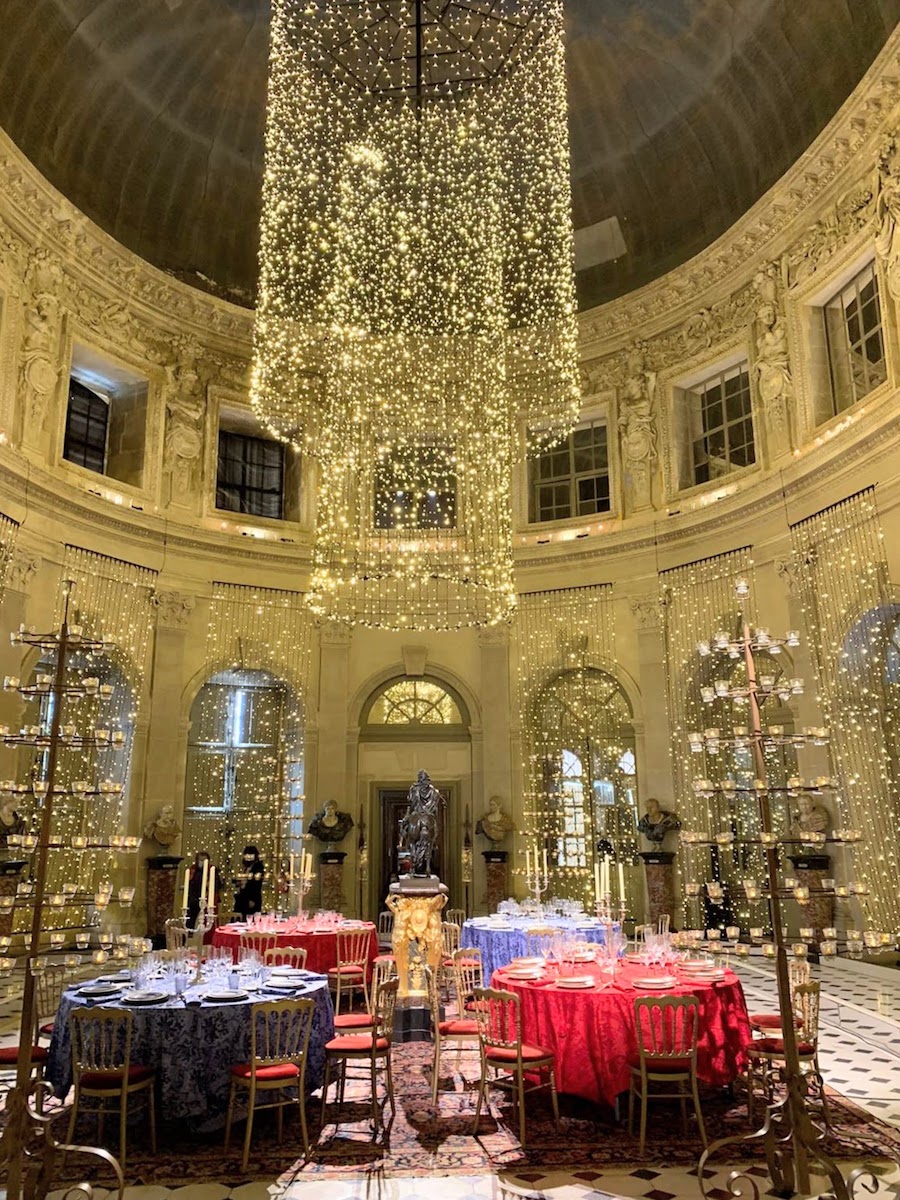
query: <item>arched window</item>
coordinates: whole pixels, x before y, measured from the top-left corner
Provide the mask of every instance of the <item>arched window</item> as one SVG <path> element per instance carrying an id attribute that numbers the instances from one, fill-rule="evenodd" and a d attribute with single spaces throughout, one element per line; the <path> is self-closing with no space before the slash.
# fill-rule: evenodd
<path id="1" fill-rule="evenodd" d="M 582 872 L 593 864 L 596 843 L 603 843 L 608 851 L 629 860 L 636 852 L 637 788 L 634 732 L 629 701 L 614 677 L 602 670 L 588 667 L 558 673 L 537 695 L 532 727 L 538 731 L 543 777 L 542 804 L 551 822 L 557 868 Z"/>
<path id="2" fill-rule="evenodd" d="M 468 724 L 460 701 L 443 685 L 433 680 L 423 678 L 405 679 L 390 681 L 377 693 L 371 702 L 363 723 L 370 726 L 417 726 L 462 728 Z"/>
<path id="3" fill-rule="evenodd" d="M 257 844 L 268 867 L 268 880 L 290 852 L 299 852 L 302 829 L 304 777 L 302 745 L 302 713 L 293 691 L 269 672 L 260 670 L 230 669 L 214 674 L 199 691 L 192 707 L 186 771 L 184 854 L 189 859 L 200 849 L 208 850 L 221 871 L 231 870 L 245 843 Z"/>

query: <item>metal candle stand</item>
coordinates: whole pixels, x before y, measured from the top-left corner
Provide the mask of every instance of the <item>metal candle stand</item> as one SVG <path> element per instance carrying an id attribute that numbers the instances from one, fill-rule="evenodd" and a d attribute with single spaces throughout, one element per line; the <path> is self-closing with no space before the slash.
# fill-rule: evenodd
<path id="1" fill-rule="evenodd" d="M 80 735 L 62 720 L 63 703 L 68 699 L 90 697 L 107 700 L 113 688 L 83 674 L 77 683 L 66 682 L 72 654 L 99 656 L 111 650 L 111 644 L 84 635 L 81 626 L 68 624 L 72 581 L 65 581 L 63 616 L 59 632 L 40 634 L 24 626 L 10 635 L 13 644 L 56 653 L 53 675 L 39 676 L 34 684 L 22 685 L 15 676 L 4 679 L 4 688 L 32 700 L 47 696 L 56 698 L 49 715 L 49 726 L 25 726 L 16 734 L 0 726 L 0 744 L 46 751 L 46 778 L 28 785 L 0 786 L 2 790 L 31 793 L 40 807 L 39 833 L 20 836 L 16 844 L 35 855 L 34 884 L 24 905 L 31 909 L 30 933 L 26 934 L 25 972 L 15 1082 L 6 1099 L 7 1123 L 0 1142 L 0 1165 L 5 1166 L 7 1200 L 45 1196 L 50 1186 L 58 1181 L 61 1158 L 67 1152 L 89 1153 L 106 1161 L 116 1174 L 120 1189 L 125 1186 L 119 1162 L 103 1148 L 59 1144 L 52 1135 L 49 1118 L 42 1113 L 43 1101 L 53 1093 L 48 1082 L 31 1079 L 31 1055 L 35 1037 L 36 975 L 42 968 L 41 941 L 45 908 L 93 904 L 98 911 L 107 908 L 113 894 L 101 888 L 97 893 L 66 892 L 47 897 L 48 856 L 54 848 L 93 849 L 100 845 L 122 852 L 136 851 L 141 839 L 134 837 L 117 837 L 99 842 L 86 838 L 72 839 L 71 846 L 51 839 L 54 798 L 64 793 L 79 795 L 121 794 L 121 786 L 80 781 L 68 787 L 56 787 L 59 751 L 124 748 L 125 735 L 99 726 L 89 734 Z M 120 902 L 130 906 L 134 889 L 128 888 Z M 90 923 L 71 928 L 89 929 Z"/>
<path id="2" fill-rule="evenodd" d="M 684 844 L 729 847 L 737 841 L 761 846 L 766 884 L 747 898 L 768 901 L 784 1054 L 779 1076 L 784 1088 L 784 1097 L 768 1105 L 763 1126 L 749 1135 L 720 1139 L 708 1146 L 699 1160 L 698 1175 L 703 1196 L 709 1195 L 705 1168 L 710 1158 L 726 1147 L 749 1143 L 762 1143 L 774 1192 L 783 1196 L 810 1192 L 810 1159 L 819 1164 L 831 1184 L 830 1200 L 850 1200 L 861 1180 L 870 1192 L 877 1191 L 876 1175 L 863 1167 L 844 1179 L 836 1163 L 823 1150 L 824 1131 L 816 1124 L 817 1106 L 824 1085 L 816 1072 L 801 1071 L 782 915 L 782 899 L 792 897 L 804 902 L 795 889 L 779 884 L 778 846 L 795 839 L 783 839 L 774 831 L 771 794 L 792 794 L 803 786 L 799 780 L 789 780 L 794 787 L 769 786 L 764 750 L 773 745 L 822 746 L 828 743 L 828 731 L 820 728 L 805 729 L 801 734 L 785 734 L 783 727 L 762 727 L 760 705 L 771 694 L 783 699 L 803 692 L 802 680 L 759 679 L 754 655 L 761 652 L 779 653 L 784 646 L 798 646 L 800 637 L 791 631 L 785 638 L 772 638 L 765 629 L 751 630 L 746 608 L 750 584 L 740 578 L 734 587 L 742 609 L 740 632 L 736 640 L 724 631 L 697 646 L 703 658 L 720 651 L 733 661 L 744 661 L 747 685 L 732 688 L 725 679 L 700 689 L 704 702 L 736 699 L 749 707 L 749 723 L 727 738 L 716 727 L 687 735 L 693 752 L 706 751 L 716 755 L 723 744 L 751 749 L 755 779 L 751 787 L 741 789 L 729 782 L 718 786 L 705 779 L 694 783 L 697 794 L 750 792 L 757 797 L 760 833 L 756 839 L 737 838 L 730 830 L 711 837 L 701 834 L 681 833 Z M 755 1177 L 737 1169 L 727 1179 L 732 1195 L 743 1196 L 749 1184 L 754 1200 L 759 1200 L 760 1190 Z M 706 885 L 711 898 L 725 896 L 721 882 Z M 859 839 L 856 831 L 843 831 L 833 840 L 849 842 Z M 831 782 L 822 778 L 810 787 L 820 789 Z M 700 889 L 695 883 L 692 894 L 699 895 Z"/>

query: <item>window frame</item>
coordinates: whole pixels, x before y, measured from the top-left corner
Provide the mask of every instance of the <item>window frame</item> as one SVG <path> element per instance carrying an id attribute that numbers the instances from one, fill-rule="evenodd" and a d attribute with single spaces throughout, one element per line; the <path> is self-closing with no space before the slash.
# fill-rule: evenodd
<path id="1" fill-rule="evenodd" d="M 690 473 L 690 487 L 706 487 L 715 485 L 739 472 L 758 466 L 758 450 L 753 408 L 752 375 L 749 359 L 743 358 L 734 363 L 722 365 L 704 375 L 694 383 L 682 387 L 687 412 L 688 462 Z M 719 474 L 709 473 L 706 478 L 698 478 L 698 472 L 704 464 L 698 458 L 697 448 L 701 442 L 706 443 L 706 466 L 708 470 L 713 458 L 709 451 L 709 442 L 717 433 L 722 436 L 724 460 L 727 469 Z M 737 394 L 743 398 L 743 411 L 736 417 L 728 417 L 728 403 L 731 398 L 726 391 L 728 383 L 735 378 L 746 378 L 746 387 L 740 387 Z M 742 442 L 740 447 L 732 444 L 731 430 L 746 426 L 749 421 L 751 440 Z M 751 462 L 733 463 L 732 456 L 735 450 L 749 447 L 752 451 Z M 722 412 L 717 423 L 707 423 L 708 411 L 716 405 Z M 719 389 L 719 400 L 707 400 L 714 387 Z"/>
<path id="2" fill-rule="evenodd" d="M 532 526 L 545 526 L 607 518 L 613 516 L 613 472 L 612 465 L 613 449 L 610 436 L 610 422 L 605 414 L 583 419 L 570 431 L 565 441 L 530 459 L 527 464 L 527 525 Z M 604 433 L 605 457 L 605 469 L 576 470 L 575 463 L 576 452 L 575 437 L 580 431 L 602 429 Z M 579 483 L 595 480 L 605 475 L 607 483 L 607 509 L 579 513 L 580 502 L 578 491 Z M 546 517 L 540 516 L 539 493 L 542 487 L 568 488 L 569 515 Z M 552 455 L 558 455 L 568 452 L 568 471 L 564 474 L 540 478 L 541 461 Z M 596 452 L 597 446 L 593 443 L 590 448 Z"/>
<path id="3" fill-rule="evenodd" d="M 887 382 L 889 377 L 887 336 L 879 275 L 875 261 L 870 259 L 838 286 L 819 307 L 824 336 L 829 391 L 830 411 L 821 423 L 847 412 Z M 873 382 L 862 392 L 858 391 L 852 367 L 855 350 L 868 382 L 872 365 L 864 348 L 877 336 L 882 355 L 877 361 L 882 367 L 883 378 Z M 868 275 L 867 283 L 873 284 L 873 300 L 878 322 L 865 329 L 862 316 L 870 301 L 861 301 L 862 288 L 859 282 Z M 852 396 L 848 403 L 839 403 L 839 384 L 836 377 L 839 372 L 845 375 L 846 394 Z M 851 304 L 860 327 L 859 337 L 855 341 L 850 337 Z M 841 347 L 836 347 L 833 328 L 836 323 L 840 327 Z M 838 321 L 829 321 L 829 313 L 838 313 Z M 849 293 L 853 293 L 848 302 L 844 302 Z"/>
<path id="4" fill-rule="evenodd" d="M 215 466 L 215 507 L 217 511 L 231 514 L 235 517 L 259 520 L 284 521 L 286 500 L 285 487 L 287 466 L 284 443 L 241 430 L 230 429 L 219 424 L 217 437 Z M 229 507 L 222 504 L 221 499 L 226 490 L 221 481 L 220 470 L 223 452 L 223 439 L 229 439 L 249 445 L 254 444 L 265 447 L 274 447 L 279 452 L 279 463 L 278 514 L 241 507 Z M 240 484 L 228 483 L 227 488 L 237 489 L 242 502 L 248 495 L 263 496 L 274 494 L 261 487 L 252 486 L 244 481 Z M 247 459 L 241 458 L 242 476 L 246 476 Z M 262 470 L 272 469 L 267 465 L 262 464 Z"/>
<path id="5" fill-rule="evenodd" d="M 99 392 L 89 387 L 73 375 L 69 375 L 66 412 L 63 434 L 62 458 L 68 463 L 102 476 L 107 476 L 107 470 L 110 426 L 110 400 Z M 102 411 L 104 416 L 103 427 L 102 452 L 98 441 L 91 443 L 87 437 L 75 438 L 71 430 L 71 423 L 73 400 L 86 402 L 89 410 L 85 415 L 88 433 L 92 424 L 92 411 Z M 88 450 L 100 455 L 100 466 L 95 466 L 85 460 Z M 71 457 L 70 452 L 73 448 L 82 450 L 82 457 Z"/>

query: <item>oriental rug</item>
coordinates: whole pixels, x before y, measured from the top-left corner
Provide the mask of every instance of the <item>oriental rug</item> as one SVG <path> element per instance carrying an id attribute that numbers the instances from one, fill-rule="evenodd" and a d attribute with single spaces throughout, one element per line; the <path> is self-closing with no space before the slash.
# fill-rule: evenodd
<path id="1" fill-rule="evenodd" d="M 492 1090 L 490 1112 L 482 1112 L 477 1138 L 473 1133 L 479 1063 L 477 1054 L 466 1050 L 459 1063 L 454 1052 L 445 1052 L 438 1106 L 432 1105 L 430 1078 L 431 1046 L 422 1043 L 395 1045 L 393 1056 L 397 1113 L 391 1121 L 389 1106 L 382 1104 L 385 1126 L 373 1135 L 368 1082 L 348 1082 L 345 1104 L 329 1103 L 322 1128 L 318 1097 L 307 1103 L 312 1148 L 309 1160 L 303 1161 L 298 1114 L 287 1109 L 283 1145 L 278 1144 L 273 1112 L 259 1114 L 255 1122 L 248 1170 L 240 1169 L 244 1122 L 235 1125 L 230 1151 L 223 1152 L 223 1135 L 194 1136 L 161 1120 L 158 1155 L 150 1154 L 143 1122 L 130 1130 L 126 1182 L 169 1187 L 210 1181 L 233 1187 L 252 1180 L 285 1183 L 308 1179 L 477 1174 L 513 1170 L 520 1178 L 530 1170 L 580 1172 L 636 1166 L 693 1166 L 702 1150 L 695 1125 L 689 1116 L 687 1136 L 682 1131 L 679 1107 L 658 1101 L 650 1105 L 646 1153 L 640 1157 L 638 1138 L 628 1134 L 627 1122 L 574 1097 L 560 1097 L 561 1121 L 555 1125 L 546 1093 L 536 1093 L 527 1100 L 527 1149 L 519 1146 L 517 1116 L 504 1091 Z M 900 1132 L 829 1090 L 833 1127 L 826 1144 L 827 1152 L 842 1160 L 900 1159 Z M 703 1110 L 709 1140 L 749 1133 L 744 1095 L 720 1091 L 703 1093 Z M 68 1155 L 64 1180 L 89 1179 L 102 1186 L 110 1186 L 110 1172 L 87 1157 Z M 714 1165 L 752 1161 L 763 1156 L 758 1146 L 730 1147 Z M 96 1136 L 96 1121 L 80 1119 L 75 1141 L 91 1143 Z M 53 1126 L 60 1141 L 65 1140 L 67 1110 L 61 1110 Z M 107 1121 L 106 1147 L 115 1153 L 114 1121 Z"/>

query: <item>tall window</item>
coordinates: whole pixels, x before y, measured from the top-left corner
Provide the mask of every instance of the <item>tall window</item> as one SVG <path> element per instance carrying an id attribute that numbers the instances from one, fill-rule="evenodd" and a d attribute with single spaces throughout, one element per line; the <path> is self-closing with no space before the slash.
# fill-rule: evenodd
<path id="1" fill-rule="evenodd" d="M 824 315 L 831 383 L 832 405 L 835 414 L 851 406 L 886 380 L 887 373 L 878 284 L 874 266 L 870 264 L 825 305 Z"/>
<path id="2" fill-rule="evenodd" d="M 755 449 L 752 416 L 749 372 L 747 362 L 720 371 L 693 387 L 686 389 L 692 456 L 693 484 L 703 484 L 755 463 Z"/>
<path id="3" fill-rule="evenodd" d="M 421 447 L 415 452 L 400 459 L 384 458 L 377 464 L 375 475 L 374 522 L 376 529 L 391 530 L 454 529 L 457 519 L 457 483 L 452 451 L 437 445 Z"/>
<path id="4" fill-rule="evenodd" d="M 438 684 L 424 679 L 404 679 L 387 686 L 371 705 L 367 719 L 369 724 L 382 725 L 462 725 L 463 719 L 459 707 L 453 697 Z"/>
<path id="5" fill-rule="evenodd" d="M 68 404 L 63 456 L 68 461 L 102 474 L 106 470 L 107 436 L 109 417 L 109 404 L 105 399 L 82 384 L 74 378 L 70 378 Z"/>
<path id="6" fill-rule="evenodd" d="M 562 444 L 540 455 L 531 467 L 529 520 L 533 522 L 560 520 L 609 512 L 611 507 L 607 425 L 600 420 L 574 430 Z"/>
<path id="7" fill-rule="evenodd" d="M 267 518 L 282 519 L 284 503 L 284 447 L 281 443 L 230 431 L 219 430 L 216 503 L 216 508 Z"/>

